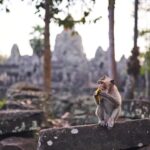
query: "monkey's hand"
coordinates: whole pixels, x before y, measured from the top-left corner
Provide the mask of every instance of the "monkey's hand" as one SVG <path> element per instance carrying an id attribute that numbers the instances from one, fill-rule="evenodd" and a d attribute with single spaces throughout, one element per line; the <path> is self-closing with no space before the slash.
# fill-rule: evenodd
<path id="1" fill-rule="evenodd" d="M 97 88 L 95 92 L 95 95 L 99 95 L 101 93 L 101 89 L 99 88 Z"/>
<path id="2" fill-rule="evenodd" d="M 100 104 L 101 96 L 100 97 L 101 89 L 99 88 L 98 87 L 94 94 L 94 97 L 97 105 Z"/>

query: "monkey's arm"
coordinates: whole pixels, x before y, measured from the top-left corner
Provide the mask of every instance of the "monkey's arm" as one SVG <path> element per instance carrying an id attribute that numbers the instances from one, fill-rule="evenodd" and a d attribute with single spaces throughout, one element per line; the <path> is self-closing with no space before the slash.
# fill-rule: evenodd
<path id="1" fill-rule="evenodd" d="M 100 92 L 102 93 L 99 93 L 101 97 L 105 98 L 110 101 L 117 107 L 120 105 L 120 102 L 112 96 L 109 94 L 104 92 Z"/>
<path id="2" fill-rule="evenodd" d="M 94 98 L 97 105 L 99 105 L 100 96 L 98 95 L 94 95 Z"/>

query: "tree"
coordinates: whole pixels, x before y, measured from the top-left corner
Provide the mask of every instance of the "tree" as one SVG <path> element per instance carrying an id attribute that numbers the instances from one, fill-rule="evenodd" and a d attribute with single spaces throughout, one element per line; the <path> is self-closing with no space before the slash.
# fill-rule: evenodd
<path id="1" fill-rule="evenodd" d="M 145 89 L 146 87 L 145 92 L 145 97 L 148 98 L 150 97 L 150 46 L 145 53 L 141 53 L 141 57 L 145 59 L 144 60 L 143 64 L 141 68 L 141 75 L 144 75 L 145 77 Z"/>
<path id="2" fill-rule="evenodd" d="M 140 70 L 140 63 L 138 58 L 139 54 L 139 47 L 137 46 L 138 30 L 138 2 L 139 4 L 138 0 L 135 0 L 134 7 L 134 41 L 133 48 L 131 52 L 132 54 L 129 58 L 127 64 L 128 79 L 127 84 L 125 88 L 125 98 L 132 99 L 134 98 L 135 82 L 137 80 Z"/>
<path id="3" fill-rule="evenodd" d="M 33 36 L 30 40 L 30 44 L 33 50 L 33 53 L 40 57 L 43 55 L 44 47 L 44 39 L 43 35 L 44 31 L 44 28 L 43 28 L 38 25 L 33 27 L 33 32 L 30 34 Z"/>
<path id="4" fill-rule="evenodd" d="M 145 76 L 145 89 L 146 87 L 145 92 L 145 94 L 146 98 L 150 98 L 150 41 L 149 43 L 150 35 L 150 29 L 144 29 L 146 30 L 142 30 L 140 33 L 140 37 L 141 36 L 145 38 L 145 41 L 147 41 L 147 45 L 145 46 L 146 50 L 146 51 L 145 53 L 141 53 L 141 57 L 145 59 L 144 60 L 143 64 L 141 68 L 141 74 Z"/>
<path id="5" fill-rule="evenodd" d="M 109 0 L 108 7 L 109 17 L 108 15 L 109 19 L 109 55 L 110 63 L 109 74 L 111 77 L 112 78 L 117 82 L 117 78 L 116 77 L 117 74 L 116 71 L 117 73 L 116 68 L 115 53 L 114 35 L 114 12 L 115 4 L 115 0 Z"/>
<path id="6" fill-rule="evenodd" d="M 142 53 L 140 53 L 140 55 L 143 60 L 143 62 L 141 68 L 141 76 L 142 74 L 145 78 L 145 97 L 149 99 L 150 97 L 150 29 L 148 25 L 146 24 L 143 29 L 139 32 L 140 37 L 144 38 L 145 42 L 146 42 L 145 44 L 145 48 L 146 52 Z M 148 18 L 150 10 L 150 1 L 146 0 L 145 3 L 140 3 L 140 9 L 144 15 L 144 16 Z"/>
<path id="7" fill-rule="evenodd" d="M 45 0 L 45 16 L 44 20 L 45 24 L 44 33 L 44 80 L 45 90 L 46 92 L 50 92 L 51 88 L 51 83 L 50 85 L 51 81 L 51 56 L 50 43 L 50 39 L 49 35 L 50 37 L 49 25 L 51 17 L 50 6 L 52 6 L 52 3 L 51 5 L 50 0 Z"/>

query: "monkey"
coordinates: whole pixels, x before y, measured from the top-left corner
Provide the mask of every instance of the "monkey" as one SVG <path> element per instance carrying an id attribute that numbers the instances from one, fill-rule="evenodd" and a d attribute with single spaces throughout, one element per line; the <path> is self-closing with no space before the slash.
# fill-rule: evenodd
<path id="1" fill-rule="evenodd" d="M 98 118 L 98 124 L 101 126 L 106 126 L 108 128 L 112 128 L 114 126 L 115 122 L 118 118 L 120 114 L 121 110 L 121 106 L 122 102 L 121 96 L 116 85 L 115 84 L 114 80 L 107 76 L 102 76 L 98 81 L 98 85 L 99 85 L 96 91 L 95 92 L 94 96 L 96 103 L 97 107 L 95 113 Z"/>

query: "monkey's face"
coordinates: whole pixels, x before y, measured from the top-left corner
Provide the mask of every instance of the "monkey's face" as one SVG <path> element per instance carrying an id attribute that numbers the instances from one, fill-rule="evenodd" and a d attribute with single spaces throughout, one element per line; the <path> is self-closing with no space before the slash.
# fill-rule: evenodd
<path id="1" fill-rule="evenodd" d="M 98 81 L 99 88 L 104 91 L 109 90 L 109 88 L 113 86 L 114 84 L 114 80 L 113 80 L 107 76 L 103 76 L 105 77 L 100 78 Z"/>

